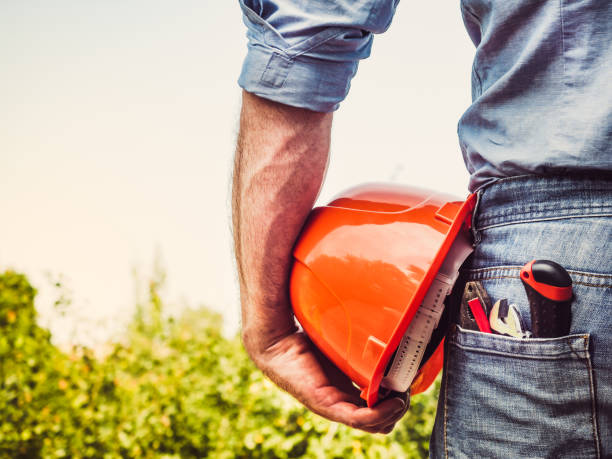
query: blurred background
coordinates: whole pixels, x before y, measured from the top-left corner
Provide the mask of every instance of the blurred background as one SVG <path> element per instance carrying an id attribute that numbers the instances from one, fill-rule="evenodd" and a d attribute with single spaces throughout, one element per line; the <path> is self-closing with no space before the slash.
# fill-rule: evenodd
<path id="1" fill-rule="evenodd" d="M 171 374 L 180 380 L 186 368 L 202 368 L 198 359 L 183 367 L 155 367 L 170 356 L 180 357 L 203 319 L 202 334 L 223 331 L 213 343 L 223 342 L 229 356 L 238 351 L 239 303 L 230 232 L 230 180 L 241 93 L 236 83 L 247 47 L 238 1 L 78 0 L 36 1 L 3 0 L 0 4 L 0 273 L 10 269 L 26 275 L 28 279 L 9 273 L 0 281 L 0 324 L 15 341 L 0 342 L 4 362 L 23 362 L 33 379 L 48 378 L 62 394 L 74 387 L 72 395 L 56 403 L 63 417 L 50 417 L 50 424 L 15 433 L 11 429 L 25 421 L 17 415 L 13 424 L 6 424 L 19 443 L 7 444 L 0 424 L 0 453 L 19 444 L 24 457 L 43 448 L 31 438 L 49 439 L 50 433 L 89 423 L 104 410 L 101 403 L 107 375 L 122 367 L 128 376 L 113 378 L 111 386 L 128 392 L 114 395 L 108 406 L 123 405 L 148 426 L 148 404 L 169 397 L 174 401 L 156 407 L 154 428 L 183 425 L 168 406 L 177 406 L 174 380 L 168 379 L 168 393 L 160 394 L 161 374 Z M 418 185 L 466 196 L 467 178 L 456 136 L 457 121 L 470 102 L 470 72 L 473 49 L 461 22 L 458 2 L 443 6 L 435 2 L 401 2 L 389 32 L 375 38 L 372 57 L 361 63 L 350 94 L 335 116 L 331 162 L 319 202 L 325 202 L 341 190 L 364 181 L 385 181 Z M 123 416 L 112 410 L 95 422 L 115 434 L 91 433 L 91 439 L 107 438 L 121 456 L 134 456 L 162 446 L 136 441 L 136 431 L 122 428 Z M 316 432 L 321 442 L 331 442 L 338 427 L 321 426 L 295 405 L 270 411 L 266 403 L 263 413 L 285 413 L 279 418 L 263 416 L 260 425 L 284 430 L 289 421 L 300 432 Z M 261 450 L 271 436 L 247 423 L 232 432 L 240 438 L 250 434 L 244 454 L 252 457 L 255 446 L 265 458 L 294 447 L 277 444 Z M 39 402 L 32 413 L 54 412 L 44 401 L 56 395 L 23 392 L 23 381 L 14 380 L 15 400 L 4 385 L 7 406 Z M 252 374 L 248 361 L 240 360 L 230 378 L 257 394 L 265 380 Z M 72 349 L 66 355 L 31 347 L 19 351 L 40 326 L 51 331 L 49 338 L 59 349 Z M 54 457 L 79 456 L 80 444 L 62 439 L 46 444 Z M 435 406 L 435 398 L 424 400 L 421 412 L 427 415 L 415 451 L 423 453 Z M 361 452 L 366 437 L 347 434 L 339 455 Z M 184 317 L 202 306 L 219 313 L 190 321 L 166 322 L 166 317 Z M 151 393 L 139 401 L 126 399 L 150 372 Z M 119 357 L 95 365 L 83 346 Z M 187 442 L 181 456 L 199 456 L 207 447 Z M 213 390 L 213 402 L 204 398 L 188 405 L 224 403 Z M 277 392 L 270 392 L 269 404 L 284 400 Z M 30 295 L 29 283 L 39 291 L 34 304 Z M 53 366 L 46 374 L 39 366 L 43 360 Z M 79 418 L 89 402 L 90 418 Z M 229 367 L 217 359 L 211 368 Z M 214 344 L 200 340 L 198 350 Z M 226 384 L 207 380 L 192 384 Z M 90 441 L 93 452 L 104 447 Z M 241 395 L 234 394 L 237 412 Z M 85 379 L 79 371 L 98 376 Z M 146 434 L 160 438 L 155 428 Z M 132 364 L 145 361 L 145 370 Z M 152 342 L 167 343 L 158 350 Z M 121 345 L 132 351 L 121 355 Z"/>
<path id="2" fill-rule="evenodd" d="M 29 1 L 3 0 L 0 9 L 0 267 L 24 271 L 39 290 L 37 308 L 58 342 L 75 341 L 91 345 L 105 340 L 128 322 L 134 310 L 135 276 L 147 272 L 157 256 L 167 272 L 167 296 L 174 307 L 205 305 L 224 313 L 226 334 L 239 327 L 239 310 L 230 234 L 230 176 L 241 94 L 236 82 L 246 50 L 245 31 L 238 2 L 184 1 L 88 0 Z M 376 37 L 371 58 L 362 62 L 347 99 L 336 114 L 331 162 L 320 200 L 325 201 L 343 189 L 364 181 L 392 181 L 426 186 L 464 196 L 467 192 L 467 178 L 456 136 L 456 122 L 469 103 L 472 48 L 461 21 L 458 2 L 443 7 L 431 2 L 401 2 L 389 32 Z M 60 319 L 54 315 L 58 279 L 72 302 L 71 312 Z"/>

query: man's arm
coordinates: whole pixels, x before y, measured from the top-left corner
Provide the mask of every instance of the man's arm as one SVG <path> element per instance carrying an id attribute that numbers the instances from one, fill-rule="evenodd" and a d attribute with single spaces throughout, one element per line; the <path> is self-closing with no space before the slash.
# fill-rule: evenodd
<path id="1" fill-rule="evenodd" d="M 347 378 L 326 359 L 296 327 L 288 295 L 288 284 L 292 247 L 316 198 L 324 177 L 328 159 L 332 119 L 332 113 L 320 113 L 272 102 L 244 91 L 237 149 L 235 159 L 232 200 L 235 249 L 240 281 L 242 312 L 242 334 L 245 348 L 258 367 L 279 386 L 293 395 L 311 410 L 327 418 L 370 432 L 390 432 L 407 407 L 401 399 L 386 400 L 373 408 L 364 408 L 358 391 Z"/>

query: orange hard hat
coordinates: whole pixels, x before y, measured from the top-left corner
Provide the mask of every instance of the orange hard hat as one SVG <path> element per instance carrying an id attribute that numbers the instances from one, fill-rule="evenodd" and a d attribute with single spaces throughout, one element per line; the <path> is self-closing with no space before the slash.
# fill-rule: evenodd
<path id="1" fill-rule="evenodd" d="M 355 187 L 341 194 L 326 206 L 313 209 L 294 248 L 294 261 L 290 282 L 290 293 L 294 313 L 305 331 L 317 347 L 362 390 L 361 395 L 372 407 L 386 391 L 420 393 L 433 382 L 442 367 L 443 347 L 440 341 L 423 356 L 444 308 L 443 301 L 450 292 L 458 274 L 459 267 L 472 250 L 469 228 L 476 195 L 470 195 L 464 202 L 446 194 L 413 187 L 377 184 L 368 184 Z"/>

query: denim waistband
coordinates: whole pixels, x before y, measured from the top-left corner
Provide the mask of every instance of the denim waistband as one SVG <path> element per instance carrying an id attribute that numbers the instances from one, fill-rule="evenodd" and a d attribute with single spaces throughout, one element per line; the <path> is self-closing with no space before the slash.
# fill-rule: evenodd
<path id="1" fill-rule="evenodd" d="M 501 179 L 479 190 L 478 201 L 474 216 L 474 228 L 478 231 L 497 226 L 535 221 L 597 216 L 612 216 L 612 175 L 603 174 L 599 176 L 538 176 L 528 175 Z"/>

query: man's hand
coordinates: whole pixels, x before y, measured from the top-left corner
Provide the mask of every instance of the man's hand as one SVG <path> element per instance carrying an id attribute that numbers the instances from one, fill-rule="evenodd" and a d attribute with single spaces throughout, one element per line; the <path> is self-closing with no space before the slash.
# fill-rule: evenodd
<path id="1" fill-rule="evenodd" d="M 316 349 L 304 334 L 297 332 L 284 338 L 263 353 L 253 354 L 259 367 L 278 385 L 293 395 L 312 411 L 326 418 L 372 433 L 389 433 L 406 411 L 406 403 L 398 398 L 386 401 L 371 409 L 364 406 L 364 402 L 359 396 L 359 390 L 354 387 L 350 380 Z"/>
<path id="2" fill-rule="evenodd" d="M 258 367 L 278 385 L 293 395 L 311 410 L 329 419 L 370 432 L 388 433 L 405 412 L 406 405 L 402 399 L 388 399 L 373 408 L 366 408 L 352 382 L 326 359 L 296 327 L 288 295 L 288 282 L 291 265 L 291 250 L 306 218 L 313 205 L 323 180 L 328 160 L 332 118 L 332 113 L 319 113 L 275 103 L 244 92 L 239 135 L 234 167 L 233 194 L 233 220 L 235 248 L 241 288 L 242 320 L 242 334 L 245 348 Z"/>

